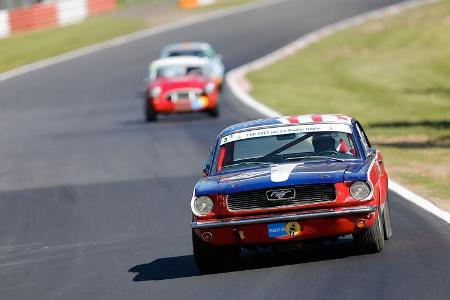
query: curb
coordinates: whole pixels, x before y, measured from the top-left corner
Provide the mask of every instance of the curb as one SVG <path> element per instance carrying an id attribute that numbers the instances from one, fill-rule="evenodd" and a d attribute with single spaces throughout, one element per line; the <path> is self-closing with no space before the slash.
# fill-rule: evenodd
<path id="1" fill-rule="evenodd" d="M 231 15 L 237 14 L 256 9 L 270 6 L 289 1 L 291 0 L 269 0 L 261 2 L 254 2 L 238 6 L 200 14 L 196 16 L 164 25 L 160 25 L 155 27 L 136 32 L 121 36 L 102 42 L 81 48 L 52 57 L 34 62 L 11 70 L 0 73 L 0 82 L 28 73 L 54 65 L 111 48 L 126 44 L 131 42 L 136 41 L 173 30 L 203 22 L 221 18 Z"/>
<path id="2" fill-rule="evenodd" d="M 280 117 L 280 113 L 262 103 L 249 95 L 250 85 L 246 79 L 246 76 L 249 72 L 261 69 L 297 52 L 298 51 L 304 49 L 330 35 L 343 30 L 366 22 L 384 17 L 398 14 L 406 10 L 418 7 L 425 5 L 439 2 L 440 0 L 412 0 L 402 2 L 349 18 L 327 26 L 308 34 L 289 44 L 277 50 L 254 61 L 227 72 L 226 82 L 234 96 L 240 101 L 254 110 L 263 115 L 269 117 Z M 450 224 L 450 213 L 444 211 L 428 200 L 418 195 L 397 183 L 389 179 L 389 189 L 402 197 Z"/>
<path id="3" fill-rule="evenodd" d="M 84 21 L 88 17 L 115 10 L 117 6 L 117 0 L 55 0 L 53 1 L 34 1 L 26 6 L 14 7 L 0 11 L 0 38 L 6 38 L 16 33 L 21 33 L 70 25 Z"/>

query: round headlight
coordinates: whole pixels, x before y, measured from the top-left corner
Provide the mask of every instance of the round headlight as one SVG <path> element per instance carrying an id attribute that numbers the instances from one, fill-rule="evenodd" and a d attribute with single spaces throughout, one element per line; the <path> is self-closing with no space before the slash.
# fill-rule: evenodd
<path id="1" fill-rule="evenodd" d="M 209 82 L 205 87 L 204 89 L 205 93 L 209 95 L 213 93 L 215 89 L 216 86 L 215 85 L 213 82 Z"/>
<path id="2" fill-rule="evenodd" d="M 151 89 L 150 94 L 152 98 L 155 98 L 159 96 L 161 92 L 161 88 L 159 87 L 155 87 Z"/>
<path id="3" fill-rule="evenodd" d="M 371 193 L 371 188 L 367 182 L 359 181 L 357 181 L 353 183 L 350 188 L 350 193 L 353 198 L 357 200 L 363 200 L 369 197 Z"/>
<path id="4" fill-rule="evenodd" d="M 192 208 L 194 213 L 198 215 L 203 216 L 208 214 L 212 212 L 214 205 L 213 201 L 210 197 L 204 196 L 200 196 L 202 197 L 195 198 L 193 202 Z"/>

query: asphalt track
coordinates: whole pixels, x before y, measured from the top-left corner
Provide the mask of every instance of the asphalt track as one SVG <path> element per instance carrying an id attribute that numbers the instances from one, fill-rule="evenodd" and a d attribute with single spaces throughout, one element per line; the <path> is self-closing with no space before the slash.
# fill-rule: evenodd
<path id="1" fill-rule="evenodd" d="M 0 82 L 0 299 L 288 299 L 292 298 L 315 299 L 447 299 L 450 292 L 450 230 L 449 225 L 391 193 L 394 236 L 380 254 L 359 256 L 353 253 L 350 239 L 343 239 L 338 244 L 305 250 L 297 255 L 253 255 L 244 259 L 241 266 L 220 274 L 200 276 L 194 264 L 191 250 L 189 201 L 194 184 L 201 174 L 201 166 L 217 133 L 227 125 L 258 116 L 232 98 L 226 88 L 221 99 L 222 116 L 216 121 L 204 115 L 165 116 L 158 123 L 149 125 L 143 122 L 141 90 L 147 63 L 158 56 L 159 49 L 170 42 L 196 40 L 209 41 L 223 54 L 226 65 L 232 69 L 280 47 L 304 34 L 330 23 L 395 2 L 386 0 L 294 0 L 167 32 Z"/>

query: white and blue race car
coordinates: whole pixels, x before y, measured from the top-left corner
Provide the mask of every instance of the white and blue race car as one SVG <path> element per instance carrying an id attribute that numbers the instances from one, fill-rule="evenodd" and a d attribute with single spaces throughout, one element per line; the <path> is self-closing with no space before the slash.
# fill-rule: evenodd
<path id="1" fill-rule="evenodd" d="M 224 80 L 225 68 L 222 62 L 222 57 L 216 53 L 210 44 L 202 42 L 194 42 L 190 43 L 177 43 L 169 45 L 163 48 L 161 52 L 161 58 L 175 57 L 182 56 L 193 56 L 197 57 L 206 58 L 210 61 L 211 65 L 212 75 L 211 73 L 212 79 L 219 88 L 220 89 Z"/>

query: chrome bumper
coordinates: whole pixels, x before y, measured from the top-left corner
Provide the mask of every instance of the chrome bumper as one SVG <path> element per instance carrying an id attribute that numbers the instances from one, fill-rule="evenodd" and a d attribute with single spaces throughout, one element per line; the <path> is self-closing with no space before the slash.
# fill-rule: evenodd
<path id="1" fill-rule="evenodd" d="M 377 210 L 377 206 L 358 206 L 356 207 L 350 207 L 330 209 L 323 210 L 307 211 L 301 213 L 280 215 L 241 219 L 229 219 L 221 221 L 199 221 L 191 223 L 191 229 L 202 229 L 222 227 L 238 226 L 247 225 L 285 221 L 294 221 L 310 219 L 339 217 L 348 215 L 367 214 L 373 213 Z"/>

